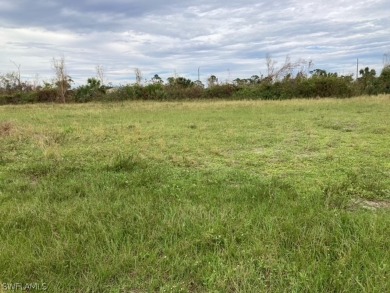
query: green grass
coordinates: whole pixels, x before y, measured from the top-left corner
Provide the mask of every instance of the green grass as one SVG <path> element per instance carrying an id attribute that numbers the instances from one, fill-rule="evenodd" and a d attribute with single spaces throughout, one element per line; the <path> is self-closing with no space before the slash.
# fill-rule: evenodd
<path id="1" fill-rule="evenodd" d="M 246 101 L 136 102 L 98 104 L 1 106 L 0 113 L 0 283 L 46 283 L 51 292 L 390 292 L 390 254 L 390 96 L 379 96 L 337 100 Z"/>

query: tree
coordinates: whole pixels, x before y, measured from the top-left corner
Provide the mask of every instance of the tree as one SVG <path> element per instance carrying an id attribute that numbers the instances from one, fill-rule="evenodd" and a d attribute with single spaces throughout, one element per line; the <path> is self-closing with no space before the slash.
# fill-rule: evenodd
<path id="1" fill-rule="evenodd" d="M 0 88 L 2 91 L 11 92 L 26 90 L 28 90 L 32 88 L 33 87 L 26 82 L 22 82 L 21 79 L 21 68 L 20 70 L 21 65 L 11 60 L 9 61 L 14 64 L 17 69 L 17 71 L 10 72 L 0 76 Z"/>
<path id="2" fill-rule="evenodd" d="M 379 90 L 378 84 L 378 81 L 375 76 L 376 76 L 376 71 L 373 69 L 370 70 L 369 66 L 365 68 L 360 70 L 359 73 L 361 76 L 358 80 L 359 83 L 363 92 L 370 95 L 373 94 L 378 94 Z"/>
<path id="3" fill-rule="evenodd" d="M 386 65 L 382 70 L 381 73 L 380 77 L 379 77 L 381 85 L 382 91 L 385 93 L 390 93 L 390 65 Z"/>
<path id="4" fill-rule="evenodd" d="M 207 80 L 208 83 L 208 87 L 212 87 L 218 84 L 218 79 L 215 75 L 211 75 Z"/>
<path id="5" fill-rule="evenodd" d="M 337 73 L 333 73 L 329 72 L 329 74 L 326 70 L 320 69 L 315 69 L 309 72 L 311 73 L 313 77 L 337 77 L 338 75 Z"/>
<path id="6" fill-rule="evenodd" d="M 311 68 L 312 63 L 311 61 L 307 62 L 307 61 L 301 59 L 295 62 L 292 62 L 289 56 L 286 56 L 285 60 L 283 64 L 280 68 L 276 68 L 276 66 L 277 62 L 273 60 L 269 54 L 267 54 L 266 59 L 267 72 L 267 76 L 264 80 L 266 81 L 273 82 L 282 78 L 288 75 L 292 75 L 293 71 L 299 68 L 302 72 L 304 70 L 306 63 L 309 69 L 310 66 Z"/>
<path id="7" fill-rule="evenodd" d="M 256 84 L 260 83 L 260 77 L 257 75 L 252 75 L 250 79 L 250 83 L 252 84 Z"/>
<path id="8" fill-rule="evenodd" d="M 195 80 L 197 81 L 194 81 L 194 85 L 201 88 L 204 88 L 204 84 L 199 80 Z"/>
<path id="9" fill-rule="evenodd" d="M 0 76 L 0 87 L 3 91 L 7 92 L 11 92 L 16 91 L 19 87 L 19 82 L 17 74 L 15 72 L 11 72 Z"/>
<path id="10" fill-rule="evenodd" d="M 97 78 L 100 82 L 101 86 L 104 86 L 105 84 L 105 76 L 104 69 L 102 65 L 97 65 L 96 68 Z"/>
<path id="11" fill-rule="evenodd" d="M 267 54 L 266 57 L 267 76 L 268 78 L 272 80 L 274 77 L 275 67 L 276 61 L 272 60 L 271 55 L 269 54 Z"/>
<path id="12" fill-rule="evenodd" d="M 176 83 L 178 86 L 186 88 L 189 87 L 193 86 L 193 82 L 191 80 L 184 77 L 177 77 L 176 79 Z"/>
<path id="13" fill-rule="evenodd" d="M 186 88 L 190 87 L 194 85 L 194 82 L 189 79 L 188 79 L 184 77 L 170 77 L 167 79 L 169 87 L 170 86 L 174 86 L 177 87 Z"/>
<path id="14" fill-rule="evenodd" d="M 175 84 L 175 79 L 177 78 L 173 77 L 168 77 L 167 80 L 169 86 L 174 86 Z"/>
<path id="15" fill-rule="evenodd" d="M 369 67 L 367 67 L 363 70 L 362 68 L 359 72 L 360 76 L 361 74 L 363 78 L 370 78 L 375 77 L 376 73 L 375 69 L 371 69 L 370 71 Z"/>
<path id="16" fill-rule="evenodd" d="M 142 83 L 142 73 L 140 69 L 139 68 L 135 68 L 134 70 L 136 78 L 136 83 L 137 85 L 141 85 Z"/>
<path id="17" fill-rule="evenodd" d="M 242 86 L 247 85 L 252 83 L 252 79 L 243 79 L 237 78 L 233 80 L 233 84 L 238 86 Z M 260 83 L 260 79 L 259 77 L 259 81 Z"/>
<path id="18" fill-rule="evenodd" d="M 21 80 L 21 68 L 20 70 L 21 65 L 20 64 L 16 64 L 16 62 L 15 62 L 11 60 L 11 61 L 17 68 L 17 72 L 14 73 L 14 76 L 17 82 L 17 89 L 20 90 L 22 89 Z"/>
<path id="19" fill-rule="evenodd" d="M 152 83 L 155 84 L 162 84 L 163 82 L 164 81 L 160 78 L 158 74 L 155 74 L 151 80 Z"/>
<path id="20" fill-rule="evenodd" d="M 52 65 L 56 75 L 55 84 L 57 86 L 58 94 L 60 99 L 64 104 L 66 101 L 66 94 L 67 92 L 70 88 L 73 81 L 66 71 L 65 60 L 64 56 L 58 60 L 54 58 L 52 60 Z"/>
<path id="21" fill-rule="evenodd" d="M 87 81 L 87 85 L 80 86 L 77 90 L 76 92 L 75 99 L 77 102 L 87 102 L 96 99 L 105 94 L 105 87 L 101 85 L 101 81 L 96 78 L 89 78 Z"/>

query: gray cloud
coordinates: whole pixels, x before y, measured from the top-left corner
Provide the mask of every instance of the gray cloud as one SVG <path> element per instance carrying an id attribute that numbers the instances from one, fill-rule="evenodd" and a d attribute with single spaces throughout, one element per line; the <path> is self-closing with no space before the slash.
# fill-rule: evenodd
<path id="1" fill-rule="evenodd" d="M 346 0 L 335 3 L 330 1 L 285 0 L 279 1 L 237 1 L 233 3 L 218 1 L 160 1 L 99 0 L 69 1 L 38 0 L 33 2 L 25 0 L 6 1 L 0 0 L 0 73 L 15 70 L 11 60 L 21 64 L 22 72 L 27 77 L 39 72 L 43 79 L 51 77 L 50 60 L 54 57 L 65 56 L 69 72 L 78 83 L 82 83 L 89 77 L 95 74 L 94 69 L 97 64 L 103 65 L 109 80 L 115 83 L 131 82 L 134 78 L 133 68 L 139 67 L 148 79 L 157 72 L 165 78 L 176 73 L 194 79 L 200 66 L 203 80 L 212 73 L 224 80 L 233 77 L 245 77 L 265 71 L 265 57 L 268 53 L 280 63 L 289 55 L 294 61 L 301 58 L 314 60 L 315 66 L 345 74 L 354 73 L 356 58 L 361 59 L 361 63 L 381 71 L 383 53 L 390 52 L 390 22 L 388 18 L 390 9 L 386 0 L 366 1 L 356 1 Z"/>

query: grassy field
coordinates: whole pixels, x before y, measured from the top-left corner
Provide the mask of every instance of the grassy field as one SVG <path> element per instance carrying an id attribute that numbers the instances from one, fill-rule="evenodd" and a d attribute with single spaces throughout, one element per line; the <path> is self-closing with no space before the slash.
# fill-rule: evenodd
<path id="1" fill-rule="evenodd" d="M 390 96 L 344 99 L 273 101 L 129 102 L 121 103 L 64 105 L 0 106 L 0 292 L 6 291 L 8 285 L 37 283 L 46 285 L 49 292 L 365 292 L 390 292 Z"/>

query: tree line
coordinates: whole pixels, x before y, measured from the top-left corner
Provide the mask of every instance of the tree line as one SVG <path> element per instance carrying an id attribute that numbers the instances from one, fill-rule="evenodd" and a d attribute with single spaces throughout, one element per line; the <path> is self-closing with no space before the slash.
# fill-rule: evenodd
<path id="1" fill-rule="evenodd" d="M 208 76 L 206 86 L 199 80 L 194 81 L 185 77 L 177 76 L 169 77 L 165 82 L 157 73 L 148 81 L 143 80 L 142 72 L 137 67 L 134 71 L 136 82 L 117 87 L 113 87 L 106 81 L 103 67 L 96 66 L 96 76 L 87 79 L 86 84 L 72 89 L 73 80 L 67 72 L 64 58 L 52 59 L 52 65 L 55 76 L 51 82 L 27 81 L 21 80 L 20 66 L 15 63 L 16 71 L 0 75 L 0 104 L 11 104 L 49 102 L 67 103 L 72 102 L 143 100 L 183 100 L 206 99 L 251 99 L 274 100 L 297 98 L 319 98 L 328 97 L 345 98 L 354 96 L 386 94 L 390 94 L 390 63 L 385 63 L 379 75 L 374 69 L 367 67 L 359 71 L 359 76 L 355 79 L 350 75 L 340 75 L 321 69 L 312 69 L 312 63 L 304 60 L 293 62 L 287 57 L 285 61 L 279 68 L 276 64 L 268 55 L 266 60 L 267 74 L 263 76 L 254 75 L 243 79 L 237 78 L 230 82 L 220 82 L 215 75 Z"/>

